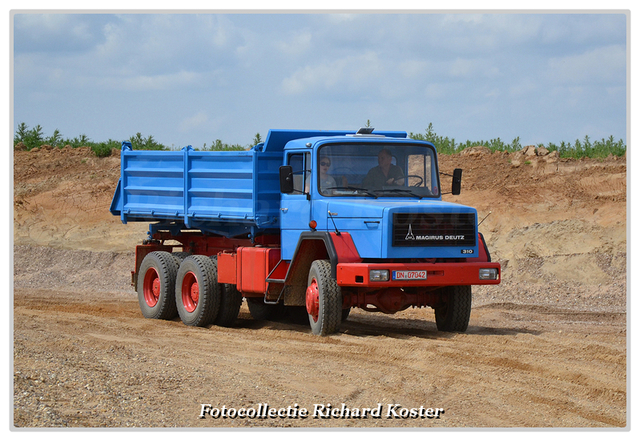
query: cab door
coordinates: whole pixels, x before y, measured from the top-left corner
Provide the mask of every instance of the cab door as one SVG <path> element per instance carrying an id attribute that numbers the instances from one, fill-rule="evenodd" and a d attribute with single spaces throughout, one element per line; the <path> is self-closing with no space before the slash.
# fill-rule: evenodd
<path id="1" fill-rule="evenodd" d="M 293 256 L 300 234 L 304 231 L 309 231 L 310 214 L 311 206 L 310 194 L 311 178 L 311 156 L 310 152 L 294 152 L 287 152 L 285 164 L 291 166 L 293 172 L 294 192 L 286 194 L 281 194 L 280 215 L 281 237 L 282 246 L 281 253 L 282 260 L 290 260 Z"/>

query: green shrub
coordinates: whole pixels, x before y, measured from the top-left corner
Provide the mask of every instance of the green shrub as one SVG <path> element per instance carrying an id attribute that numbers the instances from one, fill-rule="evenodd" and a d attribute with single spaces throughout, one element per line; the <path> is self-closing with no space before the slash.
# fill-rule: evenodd
<path id="1" fill-rule="evenodd" d="M 22 121 L 17 128 L 14 137 L 14 146 L 22 141 L 27 151 L 37 147 L 47 144 L 56 147 L 61 148 L 68 145 L 73 148 L 90 147 L 97 157 L 105 157 L 111 155 L 112 149 L 121 149 L 122 142 L 111 139 L 105 142 L 94 142 L 84 134 L 78 136 L 73 138 L 63 138 L 60 132 L 56 129 L 50 137 L 44 137 L 42 127 L 38 125 L 31 129 Z M 166 146 L 156 142 L 152 135 L 144 138 L 139 131 L 137 134 L 129 139 L 134 149 L 145 150 L 169 150 Z"/>
<path id="2" fill-rule="evenodd" d="M 587 135 L 582 142 L 577 139 L 573 145 L 571 143 L 561 142 L 559 146 L 553 143 L 545 144 L 538 144 L 538 147 L 544 147 L 551 151 L 558 151 L 559 156 L 563 158 L 602 158 L 610 155 L 617 156 L 623 156 L 626 152 L 626 146 L 622 140 L 616 141 L 612 135 L 606 140 L 592 142 Z M 519 151 L 523 148 L 520 142 L 520 138 L 516 137 L 511 143 L 506 144 L 499 138 L 492 139 L 488 141 L 467 141 L 463 143 L 456 143 L 454 138 L 443 137 L 436 134 L 433 129 L 433 124 L 430 122 L 424 134 L 409 133 L 409 138 L 427 141 L 433 143 L 439 153 L 444 154 L 451 154 L 459 152 L 469 147 L 478 146 L 484 146 L 488 148 L 493 152 L 498 151 L 514 152 Z"/>
<path id="3" fill-rule="evenodd" d="M 97 157 L 106 157 L 111 155 L 113 149 L 121 149 L 121 143 L 110 139 L 109 141 L 105 142 L 98 143 L 91 146 L 92 150 Z"/>
<path id="4" fill-rule="evenodd" d="M 99 157 L 105 157 L 111 155 L 112 149 L 121 149 L 121 142 L 110 139 L 105 142 L 93 142 L 85 134 L 66 140 L 56 128 L 50 137 L 44 137 L 42 126 L 38 125 L 30 129 L 23 121 L 17 127 L 14 136 L 14 147 L 22 141 L 27 151 L 45 144 L 61 148 L 68 145 L 74 148 L 88 146 Z M 582 141 L 576 140 L 573 144 L 562 141 L 559 145 L 550 142 L 546 145 L 538 143 L 538 147 L 544 147 L 551 151 L 557 151 L 561 158 L 603 158 L 611 155 L 616 156 L 624 156 L 627 148 L 623 140 L 616 140 L 612 135 L 607 139 L 592 142 L 588 135 Z M 442 154 L 453 154 L 474 146 L 485 146 L 493 152 L 498 151 L 514 152 L 522 149 L 520 138 L 516 137 L 509 143 L 503 142 L 499 137 L 485 141 L 472 141 L 468 140 L 463 143 L 457 143 L 454 138 L 444 137 L 436 134 L 430 122 L 424 134 L 416 133 L 409 133 L 409 137 L 413 139 L 428 141 L 434 144 L 438 152 Z M 151 135 L 144 137 L 138 132 L 128 140 L 134 150 L 169 150 L 166 146 L 156 141 Z M 209 147 L 204 143 L 202 150 L 231 151 L 246 150 L 257 144 L 263 142 L 260 134 L 256 133 L 251 145 L 245 146 L 224 143 L 219 139 L 214 140 Z M 367 120 L 368 127 L 372 124 Z"/>

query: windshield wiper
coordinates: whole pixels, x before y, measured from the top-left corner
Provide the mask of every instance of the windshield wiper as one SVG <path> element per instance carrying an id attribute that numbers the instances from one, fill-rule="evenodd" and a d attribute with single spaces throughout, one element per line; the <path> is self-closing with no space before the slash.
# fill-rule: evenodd
<path id="1" fill-rule="evenodd" d="M 381 192 L 398 192 L 407 193 L 411 195 L 412 196 L 422 199 L 424 196 L 417 193 L 409 189 L 395 188 L 393 189 L 384 189 L 376 190 L 376 193 Z"/>
<path id="2" fill-rule="evenodd" d="M 338 190 L 347 191 L 351 190 L 353 191 L 362 192 L 372 197 L 377 198 L 378 196 L 374 193 L 365 188 L 349 186 L 332 186 L 334 187 L 328 187 L 323 189 L 326 190 Z"/>

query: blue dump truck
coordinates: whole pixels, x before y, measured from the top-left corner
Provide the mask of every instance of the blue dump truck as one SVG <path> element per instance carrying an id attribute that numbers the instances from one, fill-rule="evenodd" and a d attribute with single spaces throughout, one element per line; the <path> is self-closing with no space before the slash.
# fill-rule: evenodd
<path id="1" fill-rule="evenodd" d="M 478 231 L 478 215 L 474 208 L 443 201 L 436 149 L 431 143 L 410 139 L 405 132 L 364 130 L 352 131 L 270 130 L 265 141 L 246 151 L 223 152 L 197 151 L 188 146 L 179 151 L 135 151 L 124 141 L 121 153 L 121 176 L 109 211 L 124 222 L 150 222 L 148 236 L 136 249 L 132 283 L 137 291 L 141 310 L 145 318 L 172 319 L 178 315 L 187 326 L 233 326 L 244 298 L 254 319 L 273 319 L 293 311 L 307 315 L 313 335 L 337 333 L 353 307 L 390 314 L 412 307 L 432 307 L 438 331 L 466 332 L 471 312 L 472 285 L 500 284 L 501 266 L 492 260 L 483 237 Z M 450 193 L 459 194 L 462 170 L 453 171 Z"/>

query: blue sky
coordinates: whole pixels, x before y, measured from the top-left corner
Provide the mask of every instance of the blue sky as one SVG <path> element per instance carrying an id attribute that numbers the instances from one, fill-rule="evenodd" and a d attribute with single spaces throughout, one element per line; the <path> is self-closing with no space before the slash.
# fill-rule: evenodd
<path id="1" fill-rule="evenodd" d="M 46 136 L 58 129 L 65 138 L 84 134 L 94 141 L 126 139 L 139 132 L 171 147 L 210 145 L 215 139 L 247 146 L 258 131 L 264 137 L 270 128 L 315 129 L 356 129 L 370 120 L 374 128 L 422 133 L 431 122 L 437 134 L 461 141 L 498 138 L 508 142 L 519 136 L 522 145 L 610 137 L 627 141 L 627 16 L 621 13 L 414 13 L 255 13 L 225 14 L 201 13 L 116 14 L 16 13 L 13 17 L 13 124 L 41 125 Z"/>

